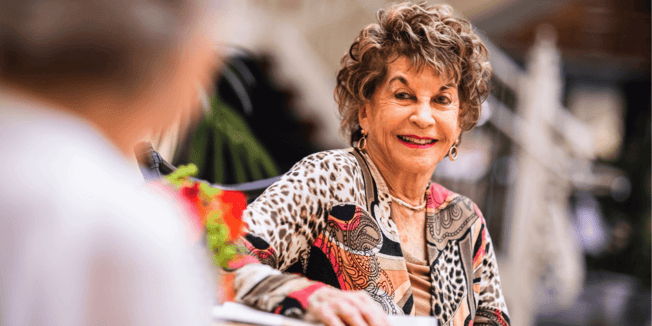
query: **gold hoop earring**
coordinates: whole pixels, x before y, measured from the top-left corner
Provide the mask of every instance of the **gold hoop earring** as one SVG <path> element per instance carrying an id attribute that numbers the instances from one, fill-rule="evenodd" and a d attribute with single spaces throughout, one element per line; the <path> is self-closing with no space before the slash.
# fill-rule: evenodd
<path id="1" fill-rule="evenodd" d="M 364 150 L 366 148 L 367 142 L 367 134 L 363 131 L 365 130 L 361 130 L 362 136 L 358 141 L 357 145 L 357 149 L 360 151 Z"/>
<path id="2" fill-rule="evenodd" d="M 450 161 L 454 161 L 458 158 L 459 152 L 458 154 L 457 143 L 456 141 L 451 147 L 448 152 L 448 154 Z"/>

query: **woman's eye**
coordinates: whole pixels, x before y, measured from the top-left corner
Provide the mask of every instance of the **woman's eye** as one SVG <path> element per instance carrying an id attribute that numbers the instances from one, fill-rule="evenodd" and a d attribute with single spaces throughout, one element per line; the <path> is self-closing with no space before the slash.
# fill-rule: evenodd
<path id="1" fill-rule="evenodd" d="M 409 94 L 404 92 L 400 92 L 395 94 L 395 98 L 400 99 L 410 99 L 410 95 Z"/>
<path id="2" fill-rule="evenodd" d="M 439 104 L 446 105 L 450 104 L 452 102 L 450 98 L 447 96 L 439 96 L 435 98 L 435 102 Z"/>

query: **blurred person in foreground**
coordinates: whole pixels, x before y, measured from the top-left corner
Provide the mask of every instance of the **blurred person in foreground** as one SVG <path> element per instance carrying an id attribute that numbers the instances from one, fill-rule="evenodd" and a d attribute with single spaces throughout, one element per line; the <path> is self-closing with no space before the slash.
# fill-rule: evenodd
<path id="1" fill-rule="evenodd" d="M 468 22 L 454 17 L 450 6 L 403 3 L 379 11 L 377 24 L 371 24 L 362 31 L 342 59 L 335 92 L 341 115 L 343 131 L 351 135 L 352 146 L 357 141 L 356 148 L 316 153 L 303 159 L 247 208 L 244 219 L 250 226 L 244 243 L 262 264 L 249 264 L 237 270 L 235 281 L 237 300 L 264 310 L 321 321 L 329 325 L 380 325 L 388 323 L 383 312 L 389 314 L 427 315 L 436 317 L 441 325 L 508 325 L 509 319 L 502 292 L 492 243 L 481 212 L 471 200 L 429 181 L 437 165 L 445 157 L 455 161 L 462 132 L 472 129 L 480 116 L 481 103 L 487 97 L 490 72 L 487 50 Z"/>
<path id="2" fill-rule="evenodd" d="M 132 163 L 135 144 L 153 133 L 162 131 L 196 104 L 198 86 L 210 80 L 214 58 L 206 31 L 208 23 L 205 2 L 188 0 L 42 1 L 3 0 L 0 6 L 0 169 L 3 176 L 0 186 L 0 325 L 201 325 L 210 323 L 210 310 L 214 295 L 200 248 L 192 247 L 183 213 L 161 189 L 145 186 L 141 175 Z"/>

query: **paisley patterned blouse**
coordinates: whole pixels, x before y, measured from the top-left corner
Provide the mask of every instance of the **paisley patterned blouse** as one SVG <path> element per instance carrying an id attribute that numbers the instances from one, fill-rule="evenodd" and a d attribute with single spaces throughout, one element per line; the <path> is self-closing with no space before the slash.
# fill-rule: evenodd
<path id="1" fill-rule="evenodd" d="M 365 154 L 353 149 L 321 152 L 308 156 L 298 163 L 248 207 L 244 217 L 249 226 L 249 232 L 244 238 L 244 244 L 260 263 L 248 264 L 236 270 L 234 282 L 237 301 L 266 311 L 301 317 L 305 311 L 310 295 L 325 285 L 345 290 L 364 290 L 390 314 L 415 314 L 414 300 L 396 226 L 390 218 L 391 206 L 387 186 L 374 164 Z M 493 246 L 482 215 L 474 202 L 431 182 L 426 191 L 427 200 L 425 237 L 432 285 L 431 313 L 443 325 L 509 325 L 509 319 L 501 288 Z"/>

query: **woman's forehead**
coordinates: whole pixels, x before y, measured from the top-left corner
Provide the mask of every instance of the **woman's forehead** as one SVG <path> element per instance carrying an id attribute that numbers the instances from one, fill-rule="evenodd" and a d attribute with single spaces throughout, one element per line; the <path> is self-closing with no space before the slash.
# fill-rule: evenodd
<path id="1" fill-rule="evenodd" d="M 434 78 L 439 79 L 442 84 L 447 84 L 456 85 L 455 81 L 450 77 L 452 69 L 447 69 L 447 71 L 440 71 L 434 66 L 427 64 L 420 66 L 416 65 L 408 58 L 404 56 L 401 56 L 388 63 L 387 72 L 385 80 L 386 83 L 408 79 L 419 78 L 427 76 L 430 76 Z M 403 78 L 396 78 L 401 77 Z"/>

